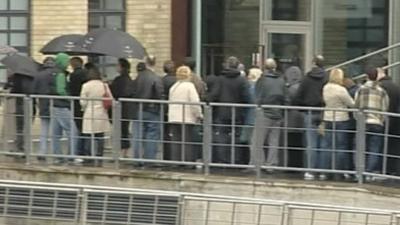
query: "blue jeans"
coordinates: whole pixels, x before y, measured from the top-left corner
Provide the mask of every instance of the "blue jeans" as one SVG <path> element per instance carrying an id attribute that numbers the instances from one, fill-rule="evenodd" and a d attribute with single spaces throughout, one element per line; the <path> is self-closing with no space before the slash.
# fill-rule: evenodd
<path id="1" fill-rule="evenodd" d="M 53 148 L 54 154 L 61 155 L 63 154 L 60 142 L 60 140 L 63 134 L 63 130 L 67 134 L 69 142 L 70 151 L 70 155 L 77 155 L 77 139 L 78 131 L 75 124 L 71 110 L 67 108 L 63 108 L 53 107 L 52 110 L 52 131 L 53 135 L 52 138 L 53 142 L 52 146 Z"/>
<path id="2" fill-rule="evenodd" d="M 306 143 L 307 147 L 306 151 L 305 164 L 309 168 L 318 168 L 317 151 L 317 149 L 320 149 L 322 138 L 320 134 L 318 132 L 318 126 L 320 122 L 320 114 L 318 113 L 311 113 L 306 112 L 304 116 L 304 126 L 306 129 L 305 135 L 306 139 Z"/>
<path id="3" fill-rule="evenodd" d="M 40 147 L 39 154 L 43 155 L 48 154 L 48 141 L 50 126 L 50 119 L 48 118 L 41 118 L 41 123 L 40 140 Z"/>
<path id="4" fill-rule="evenodd" d="M 379 125 L 367 124 L 366 129 L 368 133 L 367 132 L 366 141 L 366 149 L 367 153 L 366 162 L 366 171 L 369 172 L 381 172 L 382 170 L 382 157 L 379 155 L 374 155 L 377 154 L 382 154 L 383 143 L 384 139 L 382 135 L 383 135 L 384 131 L 384 127 Z"/>
<path id="5" fill-rule="evenodd" d="M 152 112 L 144 112 L 142 117 L 140 121 L 133 121 L 132 126 L 133 138 L 132 143 L 134 154 L 134 158 L 155 159 L 157 154 L 158 148 L 160 141 L 160 128 L 161 130 L 160 121 L 160 114 Z"/>
<path id="6" fill-rule="evenodd" d="M 325 151 L 320 151 L 318 157 L 318 168 L 323 169 L 331 169 L 332 151 L 336 152 L 335 153 L 335 169 L 342 170 L 351 170 L 351 154 L 348 148 L 349 144 L 349 137 L 350 125 L 351 127 L 350 121 L 344 121 L 340 122 L 325 122 L 325 134 L 321 144 L 321 148 Z M 332 143 L 334 139 L 335 143 Z"/>

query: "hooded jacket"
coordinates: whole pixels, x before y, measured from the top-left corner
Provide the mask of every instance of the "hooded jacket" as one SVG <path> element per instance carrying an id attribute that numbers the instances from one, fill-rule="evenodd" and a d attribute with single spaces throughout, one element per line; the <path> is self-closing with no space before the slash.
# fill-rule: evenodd
<path id="1" fill-rule="evenodd" d="M 287 92 L 286 85 L 284 79 L 278 74 L 273 71 L 265 71 L 256 84 L 256 103 L 259 105 L 286 105 Z M 274 120 L 279 120 L 283 118 L 283 113 L 281 109 L 264 108 L 264 113 L 265 117 Z"/>
<path id="2" fill-rule="evenodd" d="M 294 103 L 295 104 L 300 106 L 313 107 L 323 107 L 324 105 L 322 94 L 324 85 L 327 83 L 327 75 L 325 70 L 321 67 L 314 67 L 304 78 L 300 84 Z"/>
<path id="3" fill-rule="evenodd" d="M 219 79 L 219 83 L 218 87 L 219 91 L 217 99 L 217 102 L 226 103 L 232 103 L 247 104 L 251 102 L 251 97 L 249 91 L 249 84 L 245 77 L 240 76 L 240 71 L 236 69 L 224 69 Z M 217 107 L 217 115 L 218 120 L 227 121 L 232 121 L 232 109 L 229 107 Z M 236 117 L 234 118 L 236 122 L 240 124 L 244 122 L 245 117 L 244 112 L 242 108 L 236 108 Z"/>
<path id="4" fill-rule="evenodd" d="M 34 93 L 40 95 L 47 95 L 51 94 L 51 87 L 52 81 L 54 77 L 58 72 L 58 70 L 56 67 L 55 61 L 49 60 L 42 66 L 42 70 L 37 74 L 35 78 L 34 89 Z M 49 118 L 50 112 L 49 107 L 50 102 L 49 99 L 39 99 L 39 114 L 41 118 Z"/>
<path id="5" fill-rule="evenodd" d="M 54 95 L 63 96 L 68 96 L 70 95 L 69 88 L 69 84 L 67 80 L 66 68 L 68 67 L 69 63 L 69 56 L 64 53 L 60 53 L 56 55 L 55 61 L 58 71 L 53 78 L 52 89 L 52 91 Z M 54 100 L 54 107 L 66 108 L 70 108 L 71 102 L 70 104 L 70 100 L 69 100 L 58 99 Z"/>

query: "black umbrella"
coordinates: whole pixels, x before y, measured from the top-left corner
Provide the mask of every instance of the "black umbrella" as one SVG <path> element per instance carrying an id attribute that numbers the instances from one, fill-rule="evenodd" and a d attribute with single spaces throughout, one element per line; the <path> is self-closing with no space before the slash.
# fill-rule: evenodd
<path id="1" fill-rule="evenodd" d="M 85 36 L 80 34 L 67 34 L 69 35 L 64 35 L 57 37 L 53 39 L 44 46 L 40 51 L 41 53 L 46 54 L 56 54 L 62 52 L 68 53 L 70 55 L 86 55 L 85 50 L 81 48 L 80 43 L 82 43 Z"/>
<path id="2" fill-rule="evenodd" d="M 27 76 L 34 77 L 38 72 L 39 66 L 40 65 L 31 58 L 30 57 L 17 54 L 15 54 L 4 57 L 0 62 L 14 74 L 26 75 Z"/>
<path id="3" fill-rule="evenodd" d="M 86 35 L 81 47 L 87 50 L 88 54 L 92 54 L 112 56 L 120 58 L 134 58 L 143 59 L 147 54 L 145 49 L 142 44 L 129 34 L 121 31 L 104 28 L 99 28 L 101 29 L 96 29 L 90 32 Z"/>

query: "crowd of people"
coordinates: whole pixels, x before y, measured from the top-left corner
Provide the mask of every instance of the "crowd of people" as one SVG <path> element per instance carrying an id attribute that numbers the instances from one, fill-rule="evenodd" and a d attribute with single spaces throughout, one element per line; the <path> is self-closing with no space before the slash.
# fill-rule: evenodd
<path id="1" fill-rule="evenodd" d="M 284 110 L 278 107 L 263 107 L 261 111 L 251 107 L 231 107 L 224 105 L 212 107 L 212 159 L 214 163 L 264 165 L 273 168 L 282 164 L 281 144 L 282 129 L 288 129 L 287 148 L 301 148 L 307 151 L 289 151 L 289 165 L 318 169 L 354 170 L 355 133 L 357 116 L 347 110 L 354 108 L 368 111 L 365 115 L 366 130 L 368 134 L 366 139 L 366 168 L 367 172 L 382 173 L 383 135 L 385 126 L 389 126 L 388 154 L 398 155 L 397 147 L 399 142 L 395 136 L 400 134 L 396 118 L 387 119 L 378 112 L 399 113 L 400 89 L 380 68 L 367 70 L 367 82 L 357 85 L 339 69 L 328 71 L 324 68 L 324 56 L 314 57 L 312 70 L 303 75 L 302 69 L 294 65 L 278 73 L 276 60 L 267 58 L 263 68 L 254 67 L 249 70 L 247 75 L 240 68 L 242 64 L 237 57 L 228 57 L 224 64 L 224 68 L 219 75 L 208 75 L 203 78 L 194 72 L 195 62 L 190 59 L 178 66 L 172 61 L 164 62 L 164 77 L 156 73 L 156 57 L 150 56 L 136 65 L 137 78 L 131 79 L 131 64 L 125 59 L 119 59 L 117 67 L 119 75 L 109 84 L 104 83 L 99 69 L 92 63 L 83 64 L 83 60 L 78 57 L 70 57 L 64 53 L 59 53 L 55 58 L 49 57 L 44 60 L 41 71 L 32 78 L 24 76 L 13 75 L 11 93 L 82 97 L 78 101 L 58 97 L 51 101 L 46 98 L 40 98 L 37 104 L 41 121 L 40 148 L 40 161 L 46 160 L 44 156 L 48 153 L 48 137 L 52 137 L 52 153 L 63 155 L 60 139 L 64 131 L 69 138 L 70 154 L 88 156 L 103 156 L 104 148 L 104 135 L 110 128 L 109 123 L 112 111 L 103 98 L 147 100 L 141 103 L 133 101 L 122 101 L 121 110 L 121 156 L 148 159 L 156 159 L 159 152 L 159 145 L 163 143 L 163 160 L 192 161 L 202 160 L 201 122 L 203 118 L 203 111 L 200 102 L 209 102 L 239 104 L 252 104 L 274 106 L 294 106 L 324 108 L 327 110 Z M 17 151 L 23 151 L 23 99 L 17 99 Z M 329 177 L 324 173 L 304 173 L 304 179 L 311 180 L 318 178 L 324 180 Z M 388 172 L 399 173 L 397 159 L 388 159 Z M 167 100 L 171 103 L 164 105 L 155 101 Z M 66 71 L 69 64 L 73 70 L 70 74 Z M 56 163 L 64 163 L 64 159 L 59 159 Z M 82 163 L 81 159 L 75 159 L 75 163 Z M 347 179 L 351 176 L 345 174 L 343 178 Z M 256 123 L 255 118 L 261 119 Z"/>

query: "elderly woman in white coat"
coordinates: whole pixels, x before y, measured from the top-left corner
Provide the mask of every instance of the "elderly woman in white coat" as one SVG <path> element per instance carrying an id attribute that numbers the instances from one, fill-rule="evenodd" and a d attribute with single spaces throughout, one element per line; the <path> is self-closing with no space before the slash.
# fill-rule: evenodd
<path id="1" fill-rule="evenodd" d="M 89 100 L 86 98 L 100 99 L 104 97 L 106 91 L 112 99 L 112 95 L 107 84 L 106 84 L 101 80 L 101 76 L 99 71 L 96 67 L 89 70 L 88 75 L 89 81 L 82 86 L 80 103 L 84 112 L 83 119 L 83 123 L 82 134 L 86 137 L 85 142 L 85 155 L 103 156 L 104 144 L 104 133 L 109 130 L 109 120 L 107 111 L 103 105 L 103 101 L 99 100 Z"/>
<path id="2" fill-rule="evenodd" d="M 193 142 L 194 125 L 202 118 L 202 113 L 201 106 L 195 103 L 200 103 L 200 99 L 195 87 L 191 80 L 192 72 L 189 67 L 183 66 L 178 68 L 176 74 L 177 82 L 170 88 L 169 95 L 169 100 L 172 102 L 182 102 L 193 103 L 191 104 L 169 104 L 168 116 L 168 120 L 171 124 L 169 132 L 172 144 L 169 159 L 177 161 L 194 161 L 197 154 L 193 152 L 192 144 L 186 144 Z"/>

